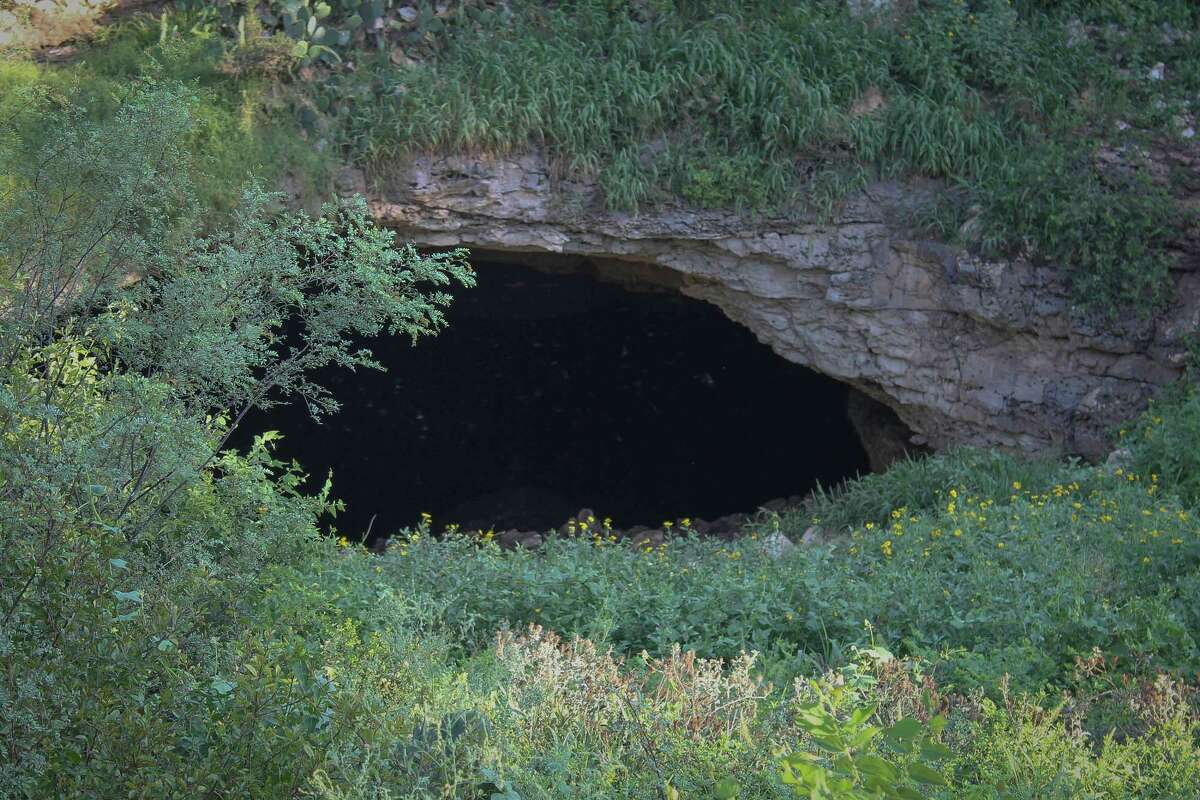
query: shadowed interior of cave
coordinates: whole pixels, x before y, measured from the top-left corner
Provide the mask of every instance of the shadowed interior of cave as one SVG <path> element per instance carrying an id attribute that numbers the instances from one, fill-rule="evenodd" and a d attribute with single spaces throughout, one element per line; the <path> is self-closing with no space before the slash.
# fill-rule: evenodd
<path id="1" fill-rule="evenodd" d="M 338 531 L 357 539 L 371 526 L 371 538 L 390 535 L 430 512 L 437 528 L 454 521 L 465 528 L 549 530 L 585 506 L 613 519 L 616 526 L 653 525 L 678 517 L 708 518 L 754 510 L 768 499 L 798 495 L 867 470 L 867 457 L 846 415 L 847 386 L 781 358 L 713 305 L 668 290 L 633 291 L 580 274 L 549 273 L 509 264 L 476 262 L 478 286 L 456 291 L 447 330 L 412 347 L 406 338 L 381 338 L 368 343 L 388 371 L 330 371 L 317 377 L 342 403 L 342 411 L 315 424 L 301 405 L 281 407 L 248 416 L 239 437 L 274 428 L 284 434 L 276 454 L 303 464 L 314 490 L 332 468 L 334 492 L 348 507 L 335 521 Z"/>

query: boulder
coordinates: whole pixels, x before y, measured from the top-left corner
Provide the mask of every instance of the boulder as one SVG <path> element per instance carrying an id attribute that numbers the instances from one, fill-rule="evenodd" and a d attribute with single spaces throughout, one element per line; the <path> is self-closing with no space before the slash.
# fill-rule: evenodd
<path id="1" fill-rule="evenodd" d="M 769 557 L 773 559 L 779 559 L 797 547 L 787 536 L 777 531 L 772 533 L 760 542 L 760 546 L 763 552 Z"/>

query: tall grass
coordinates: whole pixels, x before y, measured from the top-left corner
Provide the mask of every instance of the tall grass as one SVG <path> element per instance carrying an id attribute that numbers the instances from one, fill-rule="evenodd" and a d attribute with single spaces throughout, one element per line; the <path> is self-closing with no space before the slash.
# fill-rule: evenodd
<path id="1" fill-rule="evenodd" d="M 1110 187 L 1092 159 L 1100 139 L 1132 139 L 1136 130 L 1116 131 L 1117 117 L 1145 127 L 1165 126 L 1200 73 L 1199 36 L 1164 44 L 1163 24 L 1193 31 L 1200 25 L 1200 9 L 1181 0 L 1157 4 L 930 0 L 911 13 L 886 19 L 851 16 L 841 1 L 790 3 L 773 0 L 615 4 L 600 0 L 558 3 L 516 2 L 508 29 L 447 26 L 432 60 L 400 69 L 381 64 L 334 85 L 331 106 L 341 114 L 351 150 L 376 163 L 426 151 L 503 155 L 539 148 L 563 171 L 597 180 L 611 208 L 632 211 L 673 197 L 701 206 L 793 213 L 800 207 L 831 214 L 842 195 L 864 185 L 871 175 L 941 178 L 964 206 L 981 205 L 984 230 L 976 243 L 992 256 L 1027 252 L 1064 265 L 1083 305 L 1094 309 L 1151 308 L 1161 300 L 1169 262 L 1164 252 L 1174 223 L 1154 224 L 1170 206 L 1166 188 L 1137 180 Z M 1073 192 L 1056 183 L 1032 203 L 1027 163 L 1049 171 L 1078 170 L 1087 191 Z M 1109 259 L 1089 245 L 1092 227 L 1103 242 L 1137 241 Z M 1148 82 L 1145 71 L 1159 59 L 1168 62 L 1171 81 Z M 955 235 L 962 219 L 942 219 L 941 232 Z M 1090 34 L 1072 37 L 1081 24 Z"/>
<path id="2" fill-rule="evenodd" d="M 503 155 L 539 149 L 563 175 L 594 179 L 611 209 L 633 212 L 667 201 L 776 214 L 835 215 L 841 199 L 877 178 L 921 176 L 941 181 L 947 198 L 914 215 L 913 222 L 995 258 L 1025 255 L 1061 267 L 1083 311 L 1150 312 L 1169 296 L 1172 240 L 1189 219 L 1172 199 L 1178 177 L 1138 160 L 1136 154 L 1179 135 L 1181 121 L 1194 120 L 1200 79 L 1200 6 L 1185 0 L 1122 2 L 1115 0 L 929 0 L 885 16 L 853 17 L 841 0 L 568 1 L 512 0 L 511 11 L 480 23 L 459 8 L 409 50 L 426 60 L 397 68 L 384 54 L 346 53 L 357 66 L 289 84 L 277 75 L 230 74 L 220 66 L 236 45 L 201 27 L 135 20 L 101 33 L 102 42 L 65 70 L 40 69 L 37 80 L 104 98 L 139 74 L 181 79 L 195 87 L 203 114 L 193 150 L 210 163 L 200 189 L 215 207 L 231 207 L 231 192 L 249 172 L 269 181 L 288 175 L 313 197 L 327 184 L 337 155 L 376 165 L 428 151 Z M 1126 156 L 1121 170 L 1102 166 L 1101 150 Z M 1149 77 L 1158 63 L 1166 65 L 1161 81 Z"/>

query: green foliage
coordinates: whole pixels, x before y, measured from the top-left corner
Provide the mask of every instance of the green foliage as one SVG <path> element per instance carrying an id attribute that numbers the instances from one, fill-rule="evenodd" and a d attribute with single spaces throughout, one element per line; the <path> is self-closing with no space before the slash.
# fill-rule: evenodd
<path id="1" fill-rule="evenodd" d="M 232 194 L 230 176 L 274 153 L 279 174 L 294 164 L 279 132 L 261 129 L 277 47 L 241 22 L 246 41 L 223 42 L 200 12 L 124 28 L 80 65 L 58 72 L 17 60 L 0 65 L 0 703 L 0 795 L 17 797 L 634 798 L 939 797 L 1192 798 L 1197 782 L 1200 557 L 1192 451 L 1197 428 L 1195 390 L 1183 386 L 1125 429 L 1131 462 L 1118 470 L 954 451 L 847 484 L 803 512 L 761 515 L 734 544 L 682 536 L 638 551 L 607 541 L 552 538 L 539 552 L 509 551 L 459 534 L 433 540 L 428 526 L 399 534 L 383 558 L 318 535 L 319 524 L 339 511 L 332 484 L 306 496 L 302 467 L 275 459 L 269 432 L 240 454 L 223 444 L 248 407 L 292 400 L 325 414 L 337 404 L 310 376 L 321 365 L 374 366 L 361 337 L 432 334 L 442 328 L 447 285 L 471 282 L 461 253 L 424 257 L 371 225 L 361 200 L 329 205 L 316 217 L 281 210 L 279 198 L 255 189 Z M 613 201 L 631 207 L 677 193 L 698 204 L 761 207 L 787 199 L 799 154 L 830 165 L 804 175 L 834 188 L 862 185 L 866 156 L 986 187 L 1005 156 L 1075 114 L 1068 98 L 1088 59 L 1111 59 L 1117 35 L 1055 61 L 1046 55 L 1058 12 L 1138 30 L 1195 23 L 1191 3 L 1119 3 L 934 5 L 902 31 L 921 44 L 873 61 L 887 29 L 848 20 L 838 4 L 789 5 L 757 30 L 723 4 L 579 4 L 518 9 L 551 37 L 532 37 L 546 62 L 580 69 L 561 84 L 508 77 L 529 103 L 490 110 L 529 123 L 523 133 L 600 177 Z M 1134 179 L 1130 209 L 1115 212 L 1116 186 L 1098 173 L 1080 198 L 1069 198 L 1052 149 L 1043 149 L 1048 203 L 1021 221 L 1023 235 L 1075 236 L 1071 224 L 1153 239 L 1157 191 Z M 456 145 L 520 146 L 473 114 L 470 81 L 446 117 L 468 123 Z M 438 69 L 414 68 L 390 87 L 414 92 L 470 62 L 447 33 Z M 762 541 L 777 531 L 796 539 L 816 515 L 833 541 L 771 558 Z M 1123 86 L 1104 95 L 1122 113 L 1145 104 L 1154 88 Z M 870 81 L 891 101 L 879 115 L 847 113 Z M 1136 72 L 1159 55 L 1135 35 L 1119 63 Z M 1122 292 L 1151 292 L 1096 260 L 1082 262 Z M 575 130 L 580 82 L 602 100 Z M 1025 210 L 1000 198 L 995 225 Z M 473 63 L 500 70 L 496 42 Z M 506 80 L 482 71 L 504 100 Z M 632 75 L 594 69 L 599 58 Z"/>
<path id="2" fill-rule="evenodd" d="M 1116 800 L 1123 798 L 1178 800 L 1194 796 L 1195 782 L 1200 775 L 1197 763 L 1178 759 L 1176 755 L 1195 748 L 1196 725 L 1177 715 L 1145 735 L 1119 741 L 1110 735 L 1095 742 L 1064 724 L 1061 708 L 1047 710 L 1025 698 L 1008 698 L 1000 705 L 985 699 L 961 733 L 967 744 L 955 760 L 961 781 L 974 789 L 959 796 L 985 798 L 1002 797 L 1023 800 L 1065 800 L 1082 797 Z"/>
<path id="3" fill-rule="evenodd" d="M 768 675 L 779 679 L 842 660 L 852 645 L 869 645 L 871 632 L 890 645 L 935 661 L 947 681 L 958 687 L 991 686 L 1006 672 L 1022 689 L 1063 682 L 1074 657 L 1096 646 L 1138 663 L 1194 671 L 1198 646 L 1189 624 L 1200 545 L 1192 515 L 1145 476 L 1089 474 L 1087 483 L 1073 480 L 1027 487 L 1017 478 L 1002 489 L 985 468 L 977 479 L 970 471 L 915 499 L 925 507 L 894 507 L 884 522 L 866 521 L 831 547 L 802 549 L 774 560 L 760 544 L 782 520 L 766 518 L 736 545 L 681 537 L 648 553 L 598 542 L 552 539 L 536 554 L 503 551 L 456 537 L 439 542 L 422 535 L 400 540 L 384 559 L 383 568 L 407 591 L 433 597 L 447 625 L 462 632 L 468 650 L 498 626 L 535 623 L 609 642 L 621 652 L 663 654 L 676 642 L 705 656 L 731 658 L 744 649 L 761 652 Z M 781 528 L 796 539 L 803 530 Z"/>
<path id="4" fill-rule="evenodd" d="M 798 711 L 798 727 L 819 747 L 820 755 L 804 750 L 797 751 L 783 760 L 782 781 L 794 789 L 797 796 L 826 800 L 866 800 L 873 798 L 892 800 L 918 800 L 925 796 L 917 786 L 947 786 L 947 779 L 932 765 L 950 756 L 950 751 L 934 739 L 944 728 L 946 719 L 936 716 L 926 725 L 908 716 L 883 729 L 868 723 L 876 711 L 871 707 L 854 708 L 844 720 L 838 717 L 838 698 L 845 690 L 819 692 L 815 702 L 801 706 Z M 881 752 L 880 741 L 886 742 L 887 748 Z M 904 763 L 895 763 L 898 755 Z"/>
<path id="5" fill-rule="evenodd" d="M 1 104 L 20 108 L 29 92 L 54 96 L 61 105 L 82 108 L 93 123 L 106 121 L 120 108 L 131 87 L 144 80 L 183 85 L 182 93 L 189 95 L 190 124 L 174 143 L 179 155 L 194 163 L 190 192 L 212 225 L 240 202 L 241 187 L 252 177 L 276 187 L 287 178 L 297 201 L 311 207 L 328 189 L 336 159 L 331 147 L 321 144 L 322 131 L 305 129 L 297 120 L 310 103 L 277 82 L 276 72 L 262 70 L 269 44 L 239 46 L 214 34 L 137 19 L 101 31 L 91 46 L 83 46 L 78 60 L 59 66 L 40 65 L 17 56 L 0 59 Z M 34 125 L 31 146 L 38 146 L 40 128 Z"/>
<path id="6" fill-rule="evenodd" d="M 796 158 L 830 153 L 869 121 L 854 122 L 843 109 L 880 73 L 880 65 L 870 65 L 873 37 L 842 14 L 822 4 L 790 5 L 766 12 L 715 3 L 690 12 L 665 3 L 611 11 L 605 2 L 584 2 L 551 9 L 534 3 L 520 5 L 513 21 L 516 35 L 503 37 L 457 28 L 447 34 L 437 63 L 377 72 L 377 96 L 396 98 L 382 103 L 373 97 L 345 109 L 350 137 L 375 159 L 423 149 L 509 152 L 540 144 L 568 170 L 597 176 L 608 191 L 611 207 L 633 210 L 656 195 L 620 189 L 639 172 L 629 168 L 632 160 L 656 178 L 655 185 L 693 194 L 703 203 L 724 200 L 703 187 L 713 182 L 706 170 L 734 169 L 737 204 L 753 209 L 788 199 Z M 710 167 L 711 155 L 729 166 Z M 758 185 L 752 197 L 743 190 Z"/>
<path id="7" fill-rule="evenodd" d="M 350 43 L 353 29 L 362 26 L 365 20 L 358 12 L 364 6 L 373 23 L 378 16 L 371 11 L 375 3 L 345 2 L 338 0 L 314 3 L 309 0 L 277 0 L 263 5 L 256 13 L 235 0 L 220 0 L 216 2 L 200 2 L 196 0 L 183 0 L 175 5 L 193 25 L 216 26 L 235 33 L 240 45 L 254 40 L 256 23 L 281 32 L 290 41 L 289 52 L 300 63 L 341 60 L 337 52 Z"/>
<path id="8" fill-rule="evenodd" d="M 541 149 L 566 173 L 595 178 L 612 210 L 633 211 L 674 198 L 700 207 L 833 217 L 842 199 L 877 178 L 931 177 L 946 189 L 931 229 L 992 256 L 1024 256 L 1061 267 L 1081 311 L 1107 317 L 1152 312 L 1170 295 L 1171 240 L 1190 218 L 1175 202 L 1173 179 L 1149 154 L 1171 149 L 1200 87 L 1200 19 L 1190 3 L 1010 3 L 1006 0 L 936 1 L 882 18 L 852 16 L 844 2 L 641 2 L 614 6 L 605 0 L 552 4 L 529 0 L 496 6 L 484 0 L 406 5 L 392 0 L 271 0 L 248 14 L 244 3 L 181 1 L 155 19 L 129 23 L 87 54 L 84 83 L 129 78 L 153 58 L 171 77 L 200 80 L 208 123 L 194 126 L 195 150 L 214 159 L 202 189 L 230 209 L 238 199 L 230 190 L 251 169 L 264 178 L 298 175 L 320 187 L 338 155 L 381 166 L 423 151 L 505 153 Z M 284 86 L 280 79 L 319 62 L 329 71 L 301 70 L 302 85 Z M 1163 80 L 1147 77 L 1158 62 L 1166 65 Z"/>
<path id="9" fill-rule="evenodd" d="M 0 792 L 7 796 L 194 796 L 196 790 L 243 796 L 289 796 L 328 760 L 335 742 L 376 715 L 374 695 L 355 688 L 377 682 L 381 660 L 332 678 L 321 662 L 350 635 L 338 624 L 301 636 L 302 624 L 286 615 L 255 621 L 269 569 L 310 563 L 321 554 L 315 520 L 339 508 L 327 492 L 302 496 L 300 468 L 274 461 L 265 436 L 245 455 L 222 451 L 223 442 L 248 408 L 291 395 L 325 411 L 334 403 L 306 374 L 322 365 L 372 366 L 371 355 L 350 340 L 386 331 L 415 337 L 438 331 L 447 297 L 436 287 L 471 280 L 460 253 L 425 258 L 368 224 L 362 201 L 327 207 L 320 219 L 272 211 L 264 194 L 251 190 L 228 231 L 204 238 L 192 233 L 186 152 L 180 146 L 190 123 L 189 100 L 180 89 L 145 84 L 129 89 L 113 113 L 94 123 L 88 109 L 65 107 L 52 93 L 29 93 L 3 130 L 6 190 L 0 218 L 0 444 L 0 651 L 4 659 L 0 695 L 6 729 Z"/>
<path id="10" fill-rule="evenodd" d="M 1122 428 L 1117 434 L 1117 442 L 1120 447 L 1129 449 L 1132 457 L 1130 469 L 1140 474 L 1153 476 L 1179 495 L 1190 506 L 1195 506 L 1200 500 L 1200 393 L 1195 385 L 1189 382 L 1177 385 L 1152 402 L 1146 412 Z"/>
<path id="11" fill-rule="evenodd" d="M 384 0 L 270 0 L 248 9 L 240 0 L 177 0 L 175 7 L 195 26 L 219 28 L 245 44 L 257 35 L 257 25 L 288 39 L 290 55 L 303 65 L 340 63 L 355 47 L 383 50 L 395 41 L 415 51 L 428 46 L 435 37 L 454 27 L 467 25 L 494 30 L 507 16 L 505 6 L 495 7 L 485 0 L 459 0 L 452 4 L 420 0 L 414 3 Z"/>
<path id="12" fill-rule="evenodd" d="M 982 247 L 986 253 L 1010 256 L 1028 250 L 1040 258 L 1061 265 L 1075 297 L 1086 307 L 1116 316 L 1130 308 L 1146 311 L 1160 306 L 1169 295 L 1171 258 L 1166 247 L 1178 224 L 1176 205 L 1168 190 L 1153 183 L 1144 164 L 1135 163 L 1125 171 L 1103 170 L 1091 161 L 1095 156 L 1076 147 L 1048 144 L 1037 150 L 1016 152 L 983 173 L 971 193 L 984 209 Z"/>
<path id="13" fill-rule="evenodd" d="M 680 193 L 690 204 L 703 208 L 745 207 L 758 209 L 765 208 L 769 199 L 765 183 L 757 174 L 756 166 L 737 160 L 717 157 L 710 159 L 695 159 L 684 167 Z"/>
<path id="14" fill-rule="evenodd" d="M 876 176 L 919 175 L 942 179 L 959 207 L 982 208 L 971 243 L 992 254 L 1023 254 L 1061 266 L 1082 309 L 1110 314 L 1154 309 L 1168 293 L 1169 241 L 1182 220 L 1169 191 L 1135 156 L 1151 137 L 1176 134 L 1174 118 L 1187 110 L 1200 69 L 1196 7 L 1180 1 L 1165 4 L 957 2 L 942 0 L 881 20 L 850 16 L 843 2 L 633 3 L 617 8 L 602 0 L 560 4 L 514 2 L 506 36 L 458 24 L 430 34 L 437 55 L 399 70 L 384 62 L 351 75 L 331 76 L 330 104 L 352 151 L 376 163 L 423 151 L 506 153 L 540 148 L 569 173 L 595 176 L 613 209 L 632 211 L 674 196 L 699 206 L 782 212 L 801 205 L 828 216 L 843 197 Z M 1165 81 L 1145 77 L 1158 61 L 1168 64 Z M 1126 153 L 1127 166 L 1101 166 L 1114 153 Z M 943 233 L 953 239 L 959 228 L 943 221 Z"/>
<path id="15" fill-rule="evenodd" d="M 976 496 L 996 502 L 1010 498 L 1014 482 L 1028 490 L 1041 491 L 1069 479 L 1086 479 L 1089 473 L 1072 462 L 1066 465 L 1050 459 L 1023 459 L 1002 452 L 958 447 L 929 458 L 910 458 L 897 462 L 885 472 L 858 477 L 832 489 L 817 489 L 807 510 L 796 509 L 785 514 L 784 525 L 790 530 L 803 530 L 807 524 L 816 524 L 833 531 L 846 531 L 870 522 L 879 527 L 887 524 L 894 509 L 905 507 L 912 511 L 931 510 L 940 505 L 946 487 L 968 482 Z"/>

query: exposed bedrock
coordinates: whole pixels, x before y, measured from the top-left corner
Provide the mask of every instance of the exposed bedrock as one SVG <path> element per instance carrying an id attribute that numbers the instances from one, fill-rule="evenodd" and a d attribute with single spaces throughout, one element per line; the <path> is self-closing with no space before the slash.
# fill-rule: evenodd
<path id="1" fill-rule="evenodd" d="M 544 160 L 530 156 L 508 159 L 430 157 L 395 166 L 366 185 L 361 175 L 347 171 L 338 178 L 342 190 L 369 188 L 375 214 L 404 238 L 424 246 L 466 246 L 494 257 L 517 256 L 546 261 L 546 255 L 629 282 L 669 287 L 714 304 L 786 358 L 847 382 L 892 409 L 914 434 L 913 443 L 939 449 L 956 444 L 990 445 L 1032 452 L 1057 451 L 1096 457 L 1106 451 L 1110 427 L 1136 412 L 1157 387 L 1176 379 L 1185 361 L 1184 337 L 1200 323 L 1200 275 L 1191 269 L 1177 271 L 1176 303 L 1154 320 L 1129 320 L 1107 331 L 1071 315 L 1067 293 L 1055 270 L 1021 261 L 984 261 L 951 247 L 912 236 L 904 223 L 918 188 L 884 183 L 848 200 L 833 222 L 795 216 L 748 219 L 734 213 L 669 207 L 635 215 L 605 211 L 594 185 L 554 179 Z"/>

